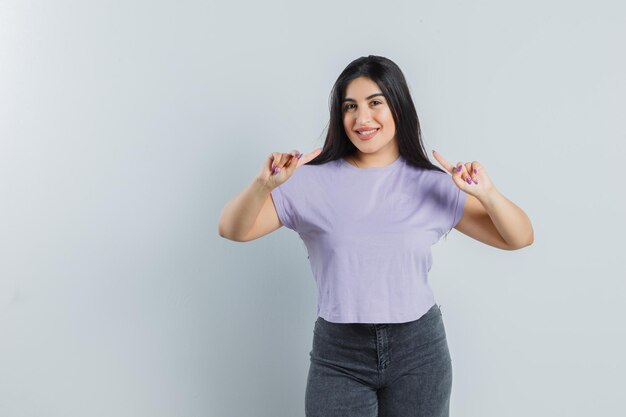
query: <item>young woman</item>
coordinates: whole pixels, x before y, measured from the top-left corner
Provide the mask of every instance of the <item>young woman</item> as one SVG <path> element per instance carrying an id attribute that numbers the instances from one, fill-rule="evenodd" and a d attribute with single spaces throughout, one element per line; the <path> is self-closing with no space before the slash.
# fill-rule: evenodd
<path id="1" fill-rule="evenodd" d="M 317 311 L 305 397 L 305 409 L 307 417 L 394 416 L 448 416 L 452 381 L 452 366 L 441 312 L 428 283 L 428 273 L 432 265 L 431 246 L 453 228 L 487 245 L 506 250 L 520 249 L 531 244 L 534 238 L 531 222 L 522 210 L 496 190 L 484 167 L 476 161 L 451 165 L 435 150 L 432 154 L 444 170 L 431 163 L 423 149 L 419 121 L 405 78 L 396 64 L 386 58 L 372 55 L 352 61 L 340 75 L 331 92 L 330 123 L 324 146 L 304 155 L 296 151 L 269 154 L 255 180 L 225 206 L 220 216 L 219 232 L 222 237 L 241 242 L 256 239 L 284 226 L 297 232 L 305 244 L 317 286 Z"/>

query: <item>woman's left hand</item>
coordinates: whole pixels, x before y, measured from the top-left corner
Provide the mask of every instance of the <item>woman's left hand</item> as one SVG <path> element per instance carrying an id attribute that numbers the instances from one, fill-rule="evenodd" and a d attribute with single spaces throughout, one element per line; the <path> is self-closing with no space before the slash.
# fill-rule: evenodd
<path id="1" fill-rule="evenodd" d="M 439 152 L 433 150 L 433 154 L 436 160 L 450 173 L 455 184 L 463 191 L 478 198 L 485 197 L 495 189 L 484 167 L 478 161 L 469 162 L 465 163 L 459 162 L 454 167 L 443 158 Z"/>

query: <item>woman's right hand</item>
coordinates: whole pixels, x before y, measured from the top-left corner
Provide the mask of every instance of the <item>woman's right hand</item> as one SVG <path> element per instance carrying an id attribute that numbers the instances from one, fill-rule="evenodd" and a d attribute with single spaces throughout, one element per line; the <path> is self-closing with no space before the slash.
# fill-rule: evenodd
<path id="1" fill-rule="evenodd" d="M 286 181 L 298 167 L 308 162 L 313 159 L 321 153 L 322 148 L 317 148 L 304 156 L 295 149 L 289 153 L 280 153 L 274 152 L 268 155 L 261 170 L 257 176 L 271 191 Z"/>

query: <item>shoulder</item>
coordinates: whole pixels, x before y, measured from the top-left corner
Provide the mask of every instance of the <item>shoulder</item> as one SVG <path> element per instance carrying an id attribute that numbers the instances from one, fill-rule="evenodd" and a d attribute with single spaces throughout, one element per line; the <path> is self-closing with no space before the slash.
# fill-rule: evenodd
<path id="1" fill-rule="evenodd" d="M 438 188 L 448 186 L 448 181 L 454 184 L 449 174 L 438 170 L 414 166 L 407 163 L 404 163 L 403 175 L 412 181 L 419 181 L 421 188 L 427 188 L 434 187 Z"/>
<path id="2" fill-rule="evenodd" d="M 308 164 L 302 165 L 295 170 L 293 175 L 297 174 L 303 177 L 313 177 L 324 174 L 329 173 L 334 173 L 338 171 L 341 167 L 340 160 L 334 160 L 320 164 L 314 165 Z"/>
<path id="3" fill-rule="evenodd" d="M 306 187 L 314 185 L 327 178 L 337 177 L 334 174 L 336 169 L 334 161 L 326 163 L 317 165 L 311 165 L 305 164 L 298 167 L 295 170 L 287 180 L 279 186 L 284 190 L 299 189 L 305 190 Z"/>

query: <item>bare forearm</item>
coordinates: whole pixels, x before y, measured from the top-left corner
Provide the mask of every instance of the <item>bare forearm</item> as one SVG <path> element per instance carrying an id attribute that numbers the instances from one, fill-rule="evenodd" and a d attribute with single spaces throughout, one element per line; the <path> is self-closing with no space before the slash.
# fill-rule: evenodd
<path id="1" fill-rule="evenodd" d="M 252 228 L 261 210 L 271 191 L 271 189 L 259 178 L 255 178 L 250 184 L 230 200 L 223 208 L 219 220 L 219 232 L 220 236 L 236 241 L 241 241 Z"/>
<path id="2" fill-rule="evenodd" d="M 524 247 L 533 243 L 534 237 L 534 232 L 530 220 L 524 211 L 495 189 L 486 196 L 479 199 L 488 213 L 498 231 L 506 242 L 513 247 L 518 248 Z"/>

